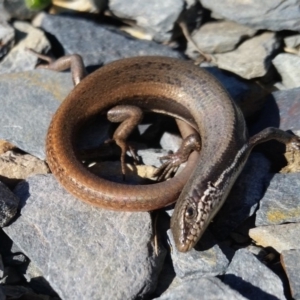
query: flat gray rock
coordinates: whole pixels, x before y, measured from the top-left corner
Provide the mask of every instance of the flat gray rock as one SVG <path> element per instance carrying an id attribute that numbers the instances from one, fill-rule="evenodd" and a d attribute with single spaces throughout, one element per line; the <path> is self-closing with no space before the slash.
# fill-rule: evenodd
<path id="1" fill-rule="evenodd" d="M 274 65 L 281 77 L 283 86 L 287 89 L 295 88 L 300 86 L 300 71 L 299 73 L 300 65 L 300 56 L 294 55 L 295 54 L 283 53 L 279 53 L 272 61 L 273 65 Z"/>
<path id="2" fill-rule="evenodd" d="M 256 226 L 281 224 L 289 222 L 300 222 L 300 173 L 291 173 L 287 174 L 275 174 L 268 178 L 268 186 L 266 191 L 263 197 L 260 201 L 260 206 L 256 214 L 256 219 L 255 224 Z"/>
<path id="3" fill-rule="evenodd" d="M 229 52 L 221 54 L 215 54 L 214 57 L 219 68 L 232 72 L 246 79 L 250 79 L 264 76 L 267 72 L 271 64 L 270 56 L 280 45 L 276 37 L 275 33 L 265 32 L 246 41 L 239 46 L 236 50 Z"/>
<path id="4" fill-rule="evenodd" d="M 248 299 L 272 300 L 276 299 L 286 299 L 283 292 L 283 285 L 279 277 L 268 268 L 246 249 L 239 249 L 235 254 L 228 268 L 224 278 L 224 283 L 240 293 L 243 296 Z"/>
<path id="5" fill-rule="evenodd" d="M 249 217 L 254 214 L 259 202 L 263 195 L 265 182 L 265 178 L 269 175 L 270 164 L 269 160 L 264 157 L 264 155 L 257 153 L 252 153 L 249 158 L 242 172 L 238 178 L 231 191 L 223 206 L 218 213 L 209 227 L 217 238 L 221 239 L 225 239 L 229 234 Z"/>
<path id="6" fill-rule="evenodd" d="M 179 252 L 176 248 L 172 234 L 170 229 L 168 231 L 168 236 L 171 243 L 172 249 L 171 255 L 174 268 L 176 274 L 179 278 L 183 278 L 190 275 L 203 276 L 207 277 L 210 276 L 215 276 L 219 275 L 224 274 L 229 263 L 228 259 L 217 244 L 212 235 L 207 231 L 205 233 L 196 246 L 197 250 L 193 249 L 185 253 Z"/>
<path id="7" fill-rule="evenodd" d="M 1 181 L 0 184 L 0 228 L 4 226 L 9 223 L 9 222 L 15 215 L 17 211 L 19 200 Z"/>
<path id="8" fill-rule="evenodd" d="M 27 71 L 29 72 L 6 74 L 0 75 L 1 104 L 0 111 L 0 138 L 10 142 L 26 152 L 36 156 L 41 159 L 45 159 L 45 151 L 44 153 L 46 133 L 52 117 L 59 105 L 73 88 L 73 84 L 69 73 L 62 73 L 45 70 Z"/>
<path id="9" fill-rule="evenodd" d="M 184 8 L 184 0 L 163 0 L 165 1 L 157 0 L 148 1 L 138 0 L 134 0 L 129 3 L 125 1 L 119 0 L 110 0 L 108 4 L 109 8 L 114 15 L 122 19 L 134 20 L 138 26 L 146 30 L 146 32 L 152 36 L 156 41 L 162 42 L 166 42 L 170 40 L 172 36 L 175 23 L 180 15 Z"/>
<path id="10" fill-rule="evenodd" d="M 186 280 L 181 284 L 176 287 L 171 289 L 166 292 L 160 297 L 154 299 L 165 300 L 180 300 L 184 299 L 189 300 L 221 300 L 225 299 L 236 300 L 247 300 L 243 296 L 229 287 L 225 284 L 219 279 L 214 277 L 205 277 L 203 278 L 190 280 Z"/>
<path id="11" fill-rule="evenodd" d="M 289 36 L 284 38 L 284 42 L 287 47 L 291 48 L 295 48 L 299 46 L 300 44 L 300 34 L 296 34 L 296 35 Z"/>
<path id="12" fill-rule="evenodd" d="M 290 223 L 288 224 L 276 225 L 262 226 L 250 229 L 249 236 L 254 240 L 256 244 L 265 247 L 270 247 L 274 248 L 277 252 L 281 253 L 284 250 L 296 249 L 300 249 L 300 237 L 299 233 L 300 229 L 300 223 Z"/>
<path id="13" fill-rule="evenodd" d="M 72 54 L 77 53 L 82 55 L 85 66 L 92 66 L 105 64 L 112 61 L 128 57 L 148 55 L 158 55 L 174 57 L 183 57 L 180 53 L 173 50 L 165 46 L 157 44 L 153 42 L 135 39 L 114 28 L 98 24 L 94 22 L 73 16 L 53 15 L 49 15 L 45 14 L 41 19 L 40 26 L 46 31 L 54 35 L 63 48 L 64 48 L 65 54 Z"/>
<path id="14" fill-rule="evenodd" d="M 213 1 L 215 0 L 200 0 L 202 5 L 212 11 L 220 17 L 235 21 L 238 23 L 243 24 L 256 29 L 266 29 L 276 31 L 285 30 L 300 31 L 300 24 L 299 20 L 300 16 L 299 2 L 296 0 L 267 0 L 263 1 L 255 0 L 251 1 L 235 0 Z"/>
<path id="15" fill-rule="evenodd" d="M 132 213 L 126 212 L 115 212 L 96 208 L 76 199 L 65 191 L 51 175 L 40 175 L 31 177 L 25 182 L 18 185 L 15 192 L 20 198 L 22 203 L 21 216 L 12 224 L 4 229 L 9 236 L 36 265 L 43 273 L 45 278 L 59 295 L 63 299 L 133 299 L 137 297 L 143 297 L 153 289 L 157 278 L 157 273 L 164 255 L 155 255 L 152 243 L 152 227 L 150 214 L 139 212 Z"/>
<path id="16" fill-rule="evenodd" d="M 281 263 L 287 275 L 289 282 L 290 288 L 292 295 L 293 299 L 298 300 L 300 299 L 300 250 L 286 250 L 281 253 Z"/>

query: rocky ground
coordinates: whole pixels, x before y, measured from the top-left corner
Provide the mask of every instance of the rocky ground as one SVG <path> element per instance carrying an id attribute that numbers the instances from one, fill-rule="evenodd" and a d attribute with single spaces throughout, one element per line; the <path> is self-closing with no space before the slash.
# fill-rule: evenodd
<path id="1" fill-rule="evenodd" d="M 153 212 L 114 212 L 93 207 L 76 199 L 64 190 L 50 173 L 45 160 L 45 137 L 52 115 L 73 87 L 70 73 L 35 69 L 38 59 L 25 49 L 29 48 L 58 57 L 74 53 L 82 54 L 88 73 L 109 62 L 131 56 L 160 55 L 193 60 L 217 77 L 244 112 L 251 136 L 266 127 L 273 126 L 300 134 L 300 2 L 290 0 L 245 1 L 235 0 L 212 1 L 208 0 L 123 1 L 117 0 L 53 1 L 52 5 L 41 12 L 25 9 L 23 1 L 0 1 L 0 257 L 0 300 L 11 299 L 173 299 L 300 299 L 300 154 L 291 152 L 277 142 L 269 142 L 255 149 L 222 208 L 194 250 L 183 254 L 176 250 L 169 227 L 169 223 L 172 207 Z M 133 136 L 142 165 L 133 167 L 126 179 L 135 184 L 147 183 L 154 169 L 160 165 L 159 157 L 180 147 L 181 139 L 172 119 L 162 116 L 148 115 Z M 103 118 L 90 123 L 79 138 L 78 145 L 81 149 L 96 148 L 109 138 L 115 127 Z M 89 169 L 103 177 L 116 181 L 122 180 L 118 155 L 96 163 Z"/>

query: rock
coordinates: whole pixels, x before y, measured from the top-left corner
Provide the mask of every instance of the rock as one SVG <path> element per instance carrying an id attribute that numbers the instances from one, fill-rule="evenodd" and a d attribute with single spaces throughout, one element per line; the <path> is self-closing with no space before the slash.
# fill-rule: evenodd
<path id="1" fill-rule="evenodd" d="M 252 239 L 256 242 L 256 244 L 260 245 L 264 247 L 270 247 L 274 248 L 277 252 L 281 253 L 284 250 L 296 249 L 300 249 L 300 236 L 299 238 L 300 223 L 290 223 L 290 224 L 263 226 L 250 229 L 249 234 Z"/>
<path id="2" fill-rule="evenodd" d="M 45 159 L 45 141 L 46 133 L 52 117 L 61 102 L 67 95 L 73 87 L 70 74 L 54 72 L 47 70 L 36 70 L 28 72 L 0 75 L 0 89 L 2 93 L 0 115 L 0 138 L 8 141 L 24 151 L 36 156 L 41 159 Z"/>
<path id="3" fill-rule="evenodd" d="M 275 34 L 270 32 L 266 32 L 252 38 L 248 40 L 243 43 L 234 51 L 229 52 L 221 54 L 216 54 L 214 57 L 219 68 L 232 72 L 246 79 L 250 79 L 264 76 L 267 72 L 271 64 L 270 57 L 273 53 L 279 46 L 279 43 L 277 39 Z"/>
<path id="4" fill-rule="evenodd" d="M 249 158 L 242 172 L 238 178 L 224 204 L 214 219 L 210 226 L 210 228 L 216 237 L 222 240 L 226 238 L 230 233 L 249 217 L 254 214 L 259 202 L 263 195 L 265 180 L 269 173 L 270 163 L 262 154 L 256 153 L 252 153 Z"/>
<path id="5" fill-rule="evenodd" d="M 283 250 L 281 254 L 280 258 L 282 266 L 283 266 L 289 281 L 290 288 L 293 299 L 298 300 L 300 299 L 300 280 L 299 282 L 300 274 L 300 250 Z"/>
<path id="6" fill-rule="evenodd" d="M 9 25 L 6 21 L 2 20 L 1 21 L 1 16 L 0 19 L 0 42 L 1 40 L 0 47 L 0 58 L 1 60 L 12 47 L 14 43 L 15 39 L 15 32 L 13 27 Z M 0 9 L 1 11 L 1 7 Z"/>
<path id="7" fill-rule="evenodd" d="M 256 29 L 266 29 L 276 31 L 285 30 L 300 31 L 300 23 L 298 22 L 300 15 L 299 5 L 298 1 L 292 0 L 280 1 L 282 0 L 265 0 L 267 1 L 254 0 L 250 1 L 236 0 L 215 1 L 211 0 L 200 0 L 201 4 L 206 8 L 213 11 L 213 13 L 219 16 Z"/>
<path id="8" fill-rule="evenodd" d="M 38 175 L 30 177 L 26 182 L 18 184 L 14 192 L 21 198 L 21 216 L 12 224 L 4 230 L 43 273 L 45 278 L 59 295 L 63 299 L 130 299 L 138 297 L 143 297 L 153 289 L 157 278 L 157 271 L 160 267 L 164 254 L 160 251 L 156 257 L 152 244 L 152 227 L 150 214 L 139 212 L 132 213 L 126 212 L 115 212 L 94 207 L 76 199 L 59 186 L 55 179 L 49 175 Z"/>
<path id="9" fill-rule="evenodd" d="M 260 201 L 260 206 L 256 214 L 256 219 L 255 224 L 256 226 L 281 224 L 289 222 L 300 222 L 300 173 L 293 173 L 289 174 L 275 174 L 271 176 L 266 180 L 268 187 L 263 197 Z"/>
<path id="10" fill-rule="evenodd" d="M 70 11 L 80 12 L 84 12 L 97 13 L 102 12 L 104 8 L 105 9 L 107 5 L 107 1 L 105 0 L 88 0 L 72 1 L 68 1 L 52 0 L 53 5 L 50 10 L 51 14 L 55 14 L 70 13 Z"/>
<path id="11" fill-rule="evenodd" d="M 296 55 L 287 53 L 279 53 L 272 61 L 272 62 L 277 70 L 281 77 L 283 86 L 287 89 L 296 88 L 296 87 L 300 87 L 300 76 L 299 72 L 300 64 L 300 57 Z"/>
<path id="12" fill-rule="evenodd" d="M 203 52 L 208 53 L 219 53 L 228 52 L 234 50 L 238 44 L 250 37 L 252 37 L 256 32 L 256 30 L 230 21 L 222 21 L 218 22 L 209 22 L 204 24 L 196 31 L 192 35 L 193 39 L 197 45 Z M 198 57 L 198 51 L 192 43 L 188 42 L 188 47 L 186 53 L 188 56 L 194 58 L 196 53 L 196 57 Z"/>
<path id="13" fill-rule="evenodd" d="M 134 20 L 137 25 L 145 29 L 149 33 L 153 36 L 154 40 L 161 42 L 165 42 L 170 41 L 173 31 L 174 25 L 178 18 L 184 7 L 184 0 L 168 0 L 162 1 L 158 0 L 154 0 L 150 2 L 138 1 L 140 0 L 131 1 L 130 5 L 122 0 L 110 0 L 108 4 L 109 8 L 114 15 L 122 19 L 130 20 Z"/>
<path id="14" fill-rule="evenodd" d="M 9 223 L 9 222 L 15 215 L 17 211 L 19 200 L 1 181 L 0 184 L 0 228 L 4 226 Z"/>
<path id="15" fill-rule="evenodd" d="M 119 59 L 127 57 L 149 55 L 158 55 L 174 57 L 183 57 L 180 53 L 173 50 L 171 48 L 148 41 L 137 40 L 123 33 L 115 28 L 98 24 L 91 21 L 69 16 L 51 15 L 45 14 L 41 19 L 40 24 L 36 24 L 36 26 L 40 26 L 46 31 L 54 35 L 59 43 L 63 45 L 65 54 L 72 54 L 77 53 L 82 55 L 85 66 L 98 66 Z"/>
<path id="16" fill-rule="evenodd" d="M 295 48 L 299 47 L 300 43 L 300 34 L 296 34 L 296 35 L 289 36 L 284 38 L 284 42 L 287 47 L 291 48 Z"/>
<path id="17" fill-rule="evenodd" d="M 30 48 L 38 52 L 48 51 L 50 48 L 50 43 L 46 37 L 44 32 L 39 29 L 34 27 L 28 23 L 19 21 L 14 21 L 13 25 L 16 31 L 16 40 L 17 44 L 0 63 L 0 74 L 18 72 L 24 71 L 33 70 L 38 60 L 36 56 L 25 49 Z"/>
<path id="18" fill-rule="evenodd" d="M 188 280 L 183 281 L 183 283 L 174 288 L 167 291 L 160 297 L 154 299 L 165 300 L 180 300 L 184 299 L 193 300 L 198 300 L 200 296 L 201 300 L 221 300 L 225 299 L 238 300 L 247 300 L 237 292 L 231 289 L 219 279 L 214 277 L 204 277 L 204 278 Z"/>
<path id="19" fill-rule="evenodd" d="M 228 268 L 224 277 L 224 283 L 241 294 L 243 296 L 248 299 L 286 299 L 283 292 L 283 285 L 279 277 L 268 268 L 246 249 L 239 249 L 235 254 Z"/>
<path id="20" fill-rule="evenodd" d="M 204 235 L 200 240 L 195 249 L 185 253 L 179 252 L 176 248 L 173 237 L 169 229 L 168 234 L 172 249 L 171 254 L 174 269 L 176 274 L 179 278 L 183 278 L 187 276 L 193 277 L 194 276 L 198 277 L 206 276 L 204 277 L 220 275 L 224 273 L 229 263 L 229 262 L 225 255 L 217 244 L 212 235 L 207 231 L 206 231 Z"/>

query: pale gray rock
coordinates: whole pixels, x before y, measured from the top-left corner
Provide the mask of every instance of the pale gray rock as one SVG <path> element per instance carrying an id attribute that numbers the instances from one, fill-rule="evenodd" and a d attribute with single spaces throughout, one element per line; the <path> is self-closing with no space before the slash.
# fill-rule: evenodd
<path id="1" fill-rule="evenodd" d="M 296 35 L 289 36 L 284 38 L 284 42 L 287 47 L 291 48 L 295 48 L 300 46 L 300 34 L 296 34 Z"/>
<path id="2" fill-rule="evenodd" d="M 300 249 L 300 238 L 299 233 L 300 227 L 300 223 L 291 223 L 287 224 L 277 225 L 262 226 L 250 229 L 249 236 L 255 241 L 257 245 L 260 245 L 264 247 L 273 247 L 276 251 L 280 253 L 285 250 L 296 249 Z"/>
<path id="3" fill-rule="evenodd" d="M 298 300 L 300 299 L 300 279 L 299 281 L 300 275 L 300 250 L 286 250 L 281 253 L 281 263 L 287 275 L 289 282 L 291 292 L 293 299 Z"/>
<path id="4" fill-rule="evenodd" d="M 0 74 L 33 70 L 39 59 L 34 55 L 25 49 L 30 48 L 38 52 L 47 52 L 50 48 L 50 44 L 43 31 L 30 25 L 29 23 L 20 21 L 14 21 L 13 25 L 16 31 L 16 45 L 0 63 Z"/>
<path id="5" fill-rule="evenodd" d="M 180 300 L 184 299 L 191 300 L 221 300 L 225 299 L 238 300 L 247 300 L 243 296 L 229 287 L 225 284 L 219 279 L 214 277 L 203 277 L 205 278 L 186 280 L 176 287 L 171 289 L 166 292 L 160 297 L 154 299 L 165 300 Z"/>
<path id="6" fill-rule="evenodd" d="M 162 163 L 161 163 L 159 158 L 168 154 L 168 151 L 161 149 L 153 149 L 149 148 L 151 149 L 142 149 L 137 151 L 137 153 L 140 157 L 143 163 L 143 164 L 158 167 L 160 167 Z"/>
<path id="7" fill-rule="evenodd" d="M 15 39 L 15 31 L 13 27 L 9 25 L 6 21 L 2 20 L 0 16 L 0 58 L 1 60 L 12 47 L 14 43 Z M 0 9 L 1 11 L 1 6 Z"/>
<path id="8" fill-rule="evenodd" d="M 221 54 L 215 54 L 214 57 L 219 68 L 232 72 L 246 79 L 250 79 L 264 76 L 267 72 L 271 64 L 270 58 L 273 53 L 280 45 L 276 37 L 275 33 L 266 32 L 247 40 L 243 43 L 234 51 L 229 52 Z"/>
<path id="9" fill-rule="evenodd" d="M 280 0 L 267 0 L 263 1 L 257 0 L 246 1 L 242 0 L 226 0 L 222 1 L 206 0 L 200 0 L 201 4 L 206 8 L 212 11 L 219 16 L 256 29 L 266 29 L 274 31 L 287 30 L 300 31 L 300 9 L 298 0 L 288 0 L 284 1 Z"/>
<path id="10" fill-rule="evenodd" d="M 157 278 L 157 271 L 160 267 L 164 255 L 161 251 L 157 257 L 154 252 L 152 241 L 152 227 L 150 214 L 139 212 L 132 213 L 126 212 L 115 212 L 94 207 L 76 199 L 65 191 L 51 175 L 37 175 L 18 185 L 14 192 L 21 198 L 21 216 L 12 224 L 4 229 L 10 237 L 35 264 L 42 272 L 45 278 L 59 295 L 63 299 L 133 299 L 139 297 L 143 297 L 153 289 Z"/>
<path id="11" fill-rule="evenodd" d="M 230 233 L 233 230 L 243 223 L 246 219 L 254 214 L 257 208 L 260 199 L 262 198 L 265 187 L 265 178 L 269 175 L 270 164 L 269 160 L 264 157 L 264 155 L 257 153 L 252 153 L 249 158 L 242 172 L 238 178 L 231 191 L 223 206 L 218 213 L 209 227 L 217 238 L 221 239 L 225 239 Z"/>
<path id="12" fill-rule="evenodd" d="M 42 159 L 45 159 L 45 140 L 47 131 L 50 121 L 60 102 L 64 100 L 73 87 L 73 84 L 69 73 L 60 73 L 47 70 L 34 70 L 29 72 L 6 74 L 0 75 L 1 104 L 0 111 L 0 138 L 8 141 L 25 151 Z"/>
<path id="13" fill-rule="evenodd" d="M 157 44 L 151 41 L 138 40 L 131 37 L 114 28 L 98 24 L 88 20 L 81 19 L 75 16 L 51 15 L 44 14 L 39 25 L 46 31 L 54 35 L 58 41 L 63 47 L 65 54 L 72 54 L 77 53 L 82 55 L 85 66 L 92 66 L 105 64 L 112 61 L 128 57 L 148 55 L 158 55 L 174 57 L 183 57 L 180 53 L 173 50 L 165 46 Z"/>
<path id="14" fill-rule="evenodd" d="M 0 184 L 0 228 L 4 226 L 9 223 L 9 222 L 15 215 L 17 211 L 19 200 L 1 181 Z"/>
<path id="15" fill-rule="evenodd" d="M 294 55 L 295 54 L 283 53 L 279 53 L 272 61 L 273 65 L 274 65 L 281 77 L 283 86 L 287 89 L 296 88 L 296 87 L 300 87 L 300 71 L 299 73 L 300 65 L 300 56 Z"/>
<path id="16" fill-rule="evenodd" d="M 241 294 L 243 296 L 248 299 L 262 299 L 267 300 L 282 299 L 286 299 L 283 290 L 283 285 L 279 277 L 268 268 L 246 249 L 239 249 L 235 254 L 228 268 L 224 277 L 224 283 Z"/>
<path id="17" fill-rule="evenodd" d="M 289 222 L 300 222 L 300 173 L 291 173 L 287 174 L 275 174 L 267 179 L 268 185 L 267 189 L 263 197 L 260 201 L 260 206 L 256 214 L 256 219 L 255 224 L 256 226 L 281 224 Z"/>
<path id="18" fill-rule="evenodd" d="M 137 0 L 131 1 L 130 4 L 121 0 L 109 0 L 108 5 L 113 14 L 121 19 L 134 20 L 138 26 L 144 29 L 157 41 L 162 42 L 166 42 L 170 40 L 172 36 L 174 25 L 178 18 L 184 7 L 184 0 L 167 0 L 163 1 L 157 0 L 153 0 L 148 2 Z"/>
<path id="19" fill-rule="evenodd" d="M 234 50 L 239 43 L 248 38 L 253 36 L 256 32 L 256 30 L 246 26 L 238 24 L 234 22 L 228 21 L 221 21 L 219 22 L 208 22 L 203 25 L 196 31 L 192 35 L 193 39 L 197 45 L 203 52 L 208 53 L 219 53 L 228 52 Z M 198 51 L 192 43 L 188 42 L 188 47 L 186 53 L 188 56 L 193 57 L 198 56 Z"/>
<path id="20" fill-rule="evenodd" d="M 171 243 L 172 249 L 171 255 L 175 272 L 178 277 L 181 278 L 192 275 L 203 276 L 207 277 L 210 276 L 214 276 L 224 274 L 229 263 L 228 259 L 217 244 L 212 235 L 207 230 L 197 245 L 196 249 L 192 249 L 185 253 L 179 252 L 176 248 L 172 234 L 170 229 L 168 231 L 168 236 Z"/>

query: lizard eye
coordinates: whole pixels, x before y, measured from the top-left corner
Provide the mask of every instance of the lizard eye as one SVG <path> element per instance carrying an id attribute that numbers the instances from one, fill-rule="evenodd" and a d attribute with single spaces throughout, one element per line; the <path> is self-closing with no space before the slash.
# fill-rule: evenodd
<path id="1" fill-rule="evenodd" d="M 193 207 L 189 206 L 186 210 L 185 215 L 188 219 L 192 219 L 195 215 L 195 209 Z"/>

